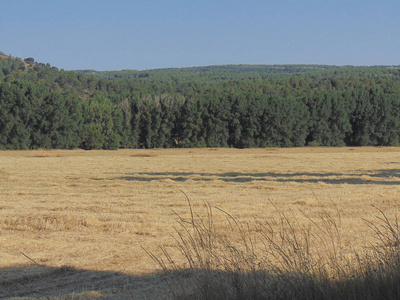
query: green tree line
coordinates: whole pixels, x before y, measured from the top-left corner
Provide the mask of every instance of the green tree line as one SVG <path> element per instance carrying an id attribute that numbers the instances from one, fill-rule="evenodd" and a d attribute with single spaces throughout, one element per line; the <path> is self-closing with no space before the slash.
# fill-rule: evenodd
<path id="1" fill-rule="evenodd" d="M 294 147 L 308 145 L 335 146 L 398 145 L 400 132 L 400 68 L 393 66 L 359 67 L 343 67 L 316 65 L 290 65 L 268 66 L 257 65 L 219 66 L 139 71 L 128 70 L 111 72 L 81 71 L 66 71 L 28 58 L 24 60 L 0 53 L 0 149 L 31 149 L 42 148 L 71 149 L 75 148 L 90 149 L 198 147 Z"/>

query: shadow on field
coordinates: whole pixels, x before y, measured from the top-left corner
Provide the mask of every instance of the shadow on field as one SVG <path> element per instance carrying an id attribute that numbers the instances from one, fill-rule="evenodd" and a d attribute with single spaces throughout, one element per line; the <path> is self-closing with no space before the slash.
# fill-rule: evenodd
<path id="1" fill-rule="evenodd" d="M 391 177 L 400 178 L 400 169 L 384 169 L 382 170 L 369 171 L 371 172 L 375 172 L 374 175 L 374 177 L 378 177 L 389 178 Z"/>
<path id="2" fill-rule="evenodd" d="M 194 181 L 207 182 L 219 180 L 219 181 L 243 183 L 260 181 L 267 182 L 286 182 L 309 183 L 344 184 L 360 185 L 365 184 L 388 185 L 399 185 L 400 181 L 395 179 L 400 178 L 400 169 L 388 169 L 382 170 L 361 171 L 358 173 L 349 174 L 339 173 L 309 173 L 305 172 L 291 173 L 276 173 L 272 172 L 260 173 L 241 173 L 237 172 L 227 173 L 202 173 L 184 172 L 180 173 L 172 172 L 140 172 L 120 177 L 113 178 L 117 180 L 140 181 L 145 182 L 163 180 L 170 180 L 178 182 L 184 182 L 190 180 Z M 382 180 L 382 178 L 387 179 L 389 180 Z"/>
<path id="3" fill-rule="evenodd" d="M 105 299 L 145 299 L 164 298 L 161 293 L 163 292 L 162 283 L 162 276 L 158 274 L 151 274 L 143 276 L 136 276 L 113 272 L 85 270 L 68 267 L 62 267 L 58 268 L 45 266 L 28 266 L 0 268 L 0 299 L 19 297 L 26 297 L 30 299 L 96 299 L 100 298 Z"/>
<path id="4" fill-rule="evenodd" d="M 260 270 L 247 273 L 241 272 L 190 269 L 184 270 L 167 271 L 145 275 L 137 276 L 113 272 L 83 270 L 66 267 L 57 268 L 44 266 L 25 266 L 27 267 L 2 268 L 0 280 L 0 299 L 16 298 L 31 299 L 399 299 L 400 294 L 399 275 L 398 271 L 383 273 L 378 277 L 356 278 L 349 278 L 343 281 L 320 280 L 312 275 L 292 273 L 281 273 L 277 275 L 273 275 L 266 271 Z"/>

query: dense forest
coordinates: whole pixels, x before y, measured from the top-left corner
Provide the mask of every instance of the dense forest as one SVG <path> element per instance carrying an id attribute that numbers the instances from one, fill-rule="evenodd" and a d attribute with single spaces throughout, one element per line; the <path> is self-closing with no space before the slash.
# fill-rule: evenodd
<path id="1" fill-rule="evenodd" d="M 309 145 L 334 146 L 399 145 L 400 129 L 400 66 L 383 66 L 369 67 L 310 65 L 236 65 L 151 70 L 143 71 L 128 70 L 99 72 L 92 70 L 66 71 L 47 64 L 37 62 L 32 58 L 20 59 L 0 53 L 0 149 L 75 148 L 96 149 L 186 147 L 292 147 Z"/>

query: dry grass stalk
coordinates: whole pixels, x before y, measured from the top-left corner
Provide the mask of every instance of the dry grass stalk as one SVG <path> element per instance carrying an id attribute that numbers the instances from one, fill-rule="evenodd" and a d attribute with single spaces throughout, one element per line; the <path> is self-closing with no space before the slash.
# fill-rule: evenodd
<path id="1" fill-rule="evenodd" d="M 175 237 L 176 247 L 186 260 L 186 264 L 179 266 L 168 250 L 162 247 L 162 257 L 147 252 L 159 265 L 166 274 L 174 273 L 166 282 L 173 299 L 387 299 L 392 298 L 397 300 L 400 295 L 400 288 L 398 284 L 400 277 L 400 245 L 399 241 L 400 227 L 397 219 L 392 223 L 380 209 L 379 225 L 366 220 L 366 225 L 371 227 L 379 241 L 362 256 L 355 252 L 351 257 L 343 255 L 340 234 L 340 213 L 336 219 L 327 212 L 323 214 L 316 220 L 304 214 L 309 221 L 308 226 L 299 226 L 298 221 L 284 212 L 280 211 L 279 230 L 274 231 L 275 224 L 266 220 L 255 223 L 256 231 L 252 230 L 250 224 L 244 224 L 228 213 L 205 203 L 206 216 L 202 217 L 193 211 L 191 203 L 188 198 L 190 216 L 186 219 L 178 214 L 178 226 Z M 214 225 L 213 217 L 215 209 L 225 214 L 230 229 L 239 239 L 233 242 Z M 262 250 L 256 246 L 262 241 Z"/>

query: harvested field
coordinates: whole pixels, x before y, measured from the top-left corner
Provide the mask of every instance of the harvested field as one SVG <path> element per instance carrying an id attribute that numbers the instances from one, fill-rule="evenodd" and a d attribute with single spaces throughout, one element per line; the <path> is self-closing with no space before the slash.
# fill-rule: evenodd
<path id="1" fill-rule="evenodd" d="M 99 151 L 67 150 L 10 151 L 0 152 L 0 266 L 0 297 L 63 297 L 71 293 L 86 299 L 116 294 L 136 298 L 160 296 L 160 281 L 155 272 L 160 268 L 145 252 L 143 248 L 157 254 L 162 246 L 179 257 L 172 236 L 178 215 L 188 216 L 188 204 L 184 193 L 189 197 L 194 210 L 201 214 L 206 202 L 225 211 L 244 222 L 278 219 L 282 211 L 301 222 L 307 223 L 305 216 L 316 219 L 322 214 L 329 214 L 339 222 L 343 251 L 362 250 L 364 246 L 376 242 L 362 219 L 375 220 L 378 206 L 390 219 L 399 214 L 400 176 L 400 148 L 365 147 L 361 148 L 301 148 L 279 149 L 175 149 Z M 226 226 L 224 213 L 213 215 L 217 226 Z"/>

